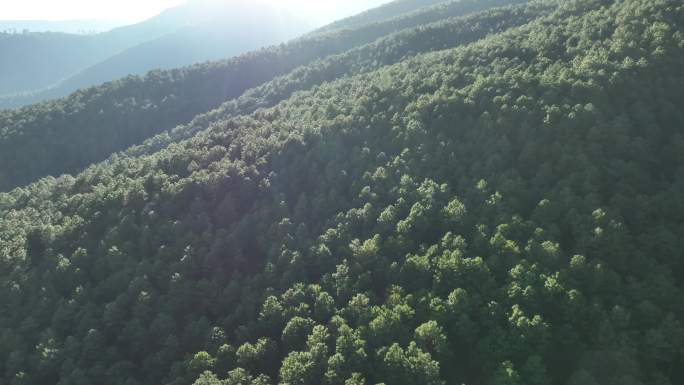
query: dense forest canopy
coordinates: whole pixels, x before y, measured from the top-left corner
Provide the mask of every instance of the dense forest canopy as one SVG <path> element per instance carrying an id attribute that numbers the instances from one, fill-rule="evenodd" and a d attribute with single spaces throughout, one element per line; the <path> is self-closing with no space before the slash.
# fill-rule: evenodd
<path id="1" fill-rule="evenodd" d="M 395 32 L 501 5 L 522 3 L 522 0 L 455 0 L 436 7 L 431 7 L 357 28 L 310 35 L 279 46 L 274 46 L 219 62 L 211 62 L 173 70 L 151 72 L 142 77 L 132 76 L 96 87 L 80 90 L 66 98 L 49 101 L 16 110 L 0 111 L 0 163 L 5 165 L 0 171 L 0 192 L 35 181 L 44 176 L 78 172 L 90 164 L 104 160 L 112 153 L 123 150 L 157 134 L 188 122 L 197 115 L 209 111 L 226 101 L 240 96 L 246 90 L 259 85 L 317 59 L 344 52 Z M 332 80 L 324 74 L 318 81 Z M 491 31 L 497 25 L 485 25 Z M 433 49 L 446 47 L 433 45 Z M 34 152 L 40 150 L 40 158 Z"/>
<path id="2" fill-rule="evenodd" d="M 451 385 L 672 385 L 684 383 L 684 304 L 681 300 L 684 269 L 684 112 L 676 106 L 684 99 L 684 4 L 677 0 L 538 0 L 386 30 L 370 41 L 342 40 L 339 50 L 308 58 L 301 68 L 273 70 L 272 81 L 248 86 L 217 110 L 72 176 L 52 177 L 0 194 L 0 377 L 7 384 L 238 385 Z M 307 39 L 279 50 L 306 51 Z M 320 39 L 344 38 L 339 32 Z"/>

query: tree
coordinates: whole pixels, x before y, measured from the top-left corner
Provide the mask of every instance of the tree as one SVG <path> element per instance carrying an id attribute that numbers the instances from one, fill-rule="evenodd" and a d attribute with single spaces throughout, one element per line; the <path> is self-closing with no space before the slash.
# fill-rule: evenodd
<path id="1" fill-rule="evenodd" d="M 513 364 L 509 361 L 506 361 L 501 364 L 499 368 L 494 374 L 492 380 L 492 385 L 522 385 L 523 383 L 519 375 L 514 368 Z"/>
<path id="2" fill-rule="evenodd" d="M 365 380 L 361 374 L 359 373 L 353 373 L 350 378 L 349 378 L 345 381 L 344 385 L 364 385 L 366 384 Z"/>
<path id="3" fill-rule="evenodd" d="M 414 336 L 414 340 L 417 346 L 427 352 L 436 357 L 438 357 L 442 354 L 446 353 L 447 349 L 448 349 L 447 340 L 443 330 L 436 321 L 431 320 L 419 326 L 415 331 Z"/>
<path id="4" fill-rule="evenodd" d="M 296 316 L 289 320 L 282 333 L 282 340 L 285 347 L 289 350 L 300 350 L 305 347 L 307 338 L 312 331 L 315 325 L 314 321 L 308 318 L 304 318 Z"/>
<path id="5" fill-rule="evenodd" d="M 282 362 L 280 370 L 281 385 L 303 385 L 316 382 L 316 380 L 313 376 L 313 358 L 311 352 L 305 352 L 295 351 L 289 353 L 287 357 Z"/>
<path id="6" fill-rule="evenodd" d="M 196 375 L 209 371 L 214 368 L 216 361 L 208 352 L 203 351 L 195 354 L 188 364 L 190 371 Z"/>
<path id="7" fill-rule="evenodd" d="M 378 357 L 381 363 L 383 378 L 386 378 L 388 383 L 400 385 L 418 384 L 435 385 L 444 384 L 440 378 L 439 367 L 439 363 L 433 361 L 429 353 L 425 353 L 412 341 L 406 350 L 402 349 L 398 344 L 394 344 L 388 348 L 383 348 L 378 351 Z"/>
<path id="8" fill-rule="evenodd" d="M 217 378 L 215 374 L 214 374 L 210 371 L 206 371 L 201 374 L 193 384 L 194 385 L 223 385 L 224 383 Z"/>
<path id="9" fill-rule="evenodd" d="M 268 373 L 273 370 L 274 358 L 276 352 L 276 348 L 274 342 L 265 338 L 261 338 L 254 344 L 250 343 L 246 343 L 240 346 L 236 353 L 238 366 L 244 368 L 251 373 Z"/>

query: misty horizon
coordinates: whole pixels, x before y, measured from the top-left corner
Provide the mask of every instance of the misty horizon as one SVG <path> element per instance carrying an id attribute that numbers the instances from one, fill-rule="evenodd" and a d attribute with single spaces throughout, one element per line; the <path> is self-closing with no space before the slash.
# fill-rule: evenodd
<path id="1" fill-rule="evenodd" d="M 146 7 L 132 12 L 129 7 L 125 14 L 117 10 L 124 6 L 109 9 L 120 2 L 106 2 L 96 9 L 88 9 L 83 0 L 72 0 L 58 8 L 51 9 L 52 2 L 41 0 L 29 0 L 19 3 L 0 5 L 0 31 L 13 29 L 19 32 L 26 30 L 33 32 L 59 32 L 72 33 L 105 32 L 112 29 L 129 25 L 134 25 L 158 16 L 167 11 L 195 3 L 218 3 L 224 1 L 230 6 L 238 0 L 157 0 L 145 3 Z M 279 1 L 273 0 L 263 0 L 258 2 L 250 2 L 257 6 L 267 5 L 298 17 L 313 27 L 319 27 L 331 22 L 386 4 L 388 0 L 370 0 L 328 1 L 315 4 L 302 0 Z M 133 0 L 123 0 L 124 4 Z"/>

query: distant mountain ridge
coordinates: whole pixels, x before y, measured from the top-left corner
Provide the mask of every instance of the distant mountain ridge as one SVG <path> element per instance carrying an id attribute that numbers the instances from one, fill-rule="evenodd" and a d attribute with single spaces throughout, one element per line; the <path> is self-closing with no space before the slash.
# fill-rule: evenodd
<path id="1" fill-rule="evenodd" d="M 205 61 L 223 58 L 287 40 L 309 30 L 306 22 L 286 13 L 272 9 L 266 3 L 235 1 L 227 3 L 203 0 L 189 2 L 180 6 L 166 10 L 156 17 L 140 23 L 93 35 L 77 35 L 53 33 L 0 34 L 0 48 L 9 54 L 0 57 L 0 72 L 8 75 L 0 79 L 0 108 L 14 108 L 48 99 L 65 96 L 78 89 L 117 79 L 131 74 L 139 75 L 151 70 L 162 68 L 168 69 Z M 249 14 L 254 9 L 260 9 L 259 14 Z"/>
<path id="2" fill-rule="evenodd" d="M 411 10 L 387 19 L 377 14 L 370 23 L 321 32 L 228 59 L 130 77 L 78 91 L 68 97 L 0 113 L 0 180 L 12 189 L 0 194 L 0 385 L 684 385 L 684 108 L 684 4 L 677 0 L 462 0 Z"/>
<path id="3" fill-rule="evenodd" d="M 114 54 L 132 46 L 154 39 L 176 30 L 184 25 L 181 18 L 173 12 L 167 11 L 147 21 L 133 25 L 117 28 L 106 32 L 90 35 L 81 35 L 51 32 L 35 32 L 23 34 L 0 34 L 0 51 L 4 52 L 0 57 L 0 71 L 3 75 L 0 79 L 0 95 L 28 93 L 49 87 L 87 67 L 107 58 Z"/>
<path id="4" fill-rule="evenodd" d="M 7 32 L 12 30 L 19 34 L 23 31 L 34 32 L 53 32 L 77 34 L 89 34 L 106 32 L 115 28 L 125 26 L 126 22 L 111 20 L 89 20 L 69 20 L 59 21 L 37 20 L 0 20 L 0 32 Z"/>
<path id="5" fill-rule="evenodd" d="M 19 385 L 684 385 L 684 108 L 684 4 L 679 0 L 464 0 L 410 10 L 403 14 L 315 34 L 226 60 L 134 76 L 79 91 L 67 97 L 0 114 L 0 178 L 17 187 L 0 194 L 0 384 Z"/>
<path id="6" fill-rule="evenodd" d="M 378 22 L 402 15 L 427 7 L 448 2 L 450 0 L 400 0 L 396 1 L 391 1 L 377 7 L 370 9 L 359 14 L 348 17 L 334 22 L 317 30 L 317 32 L 328 32 L 340 29 L 358 27 L 362 25 Z"/>

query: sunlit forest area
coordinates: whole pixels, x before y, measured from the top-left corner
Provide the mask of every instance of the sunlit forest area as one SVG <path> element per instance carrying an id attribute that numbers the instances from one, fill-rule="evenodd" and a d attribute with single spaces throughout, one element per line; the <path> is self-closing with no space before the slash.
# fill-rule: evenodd
<path id="1" fill-rule="evenodd" d="M 67 97 L 0 112 L 0 345 L 0 385 L 675 385 L 684 383 L 684 114 L 684 4 L 678 0 L 397 0 L 290 40 L 227 59 L 129 77 L 80 90 Z"/>

